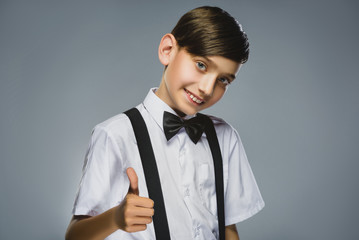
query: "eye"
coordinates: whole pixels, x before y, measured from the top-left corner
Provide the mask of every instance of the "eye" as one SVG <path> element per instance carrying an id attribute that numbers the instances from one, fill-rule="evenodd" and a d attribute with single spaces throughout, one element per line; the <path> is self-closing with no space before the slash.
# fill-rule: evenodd
<path id="1" fill-rule="evenodd" d="M 226 86 L 228 86 L 230 83 L 229 79 L 228 79 L 224 77 L 220 77 L 222 78 L 218 78 L 218 81 L 222 84 Z"/>
<path id="2" fill-rule="evenodd" d="M 196 65 L 199 70 L 204 71 L 208 68 L 206 66 L 203 62 L 198 61 L 197 63 L 196 61 Z"/>

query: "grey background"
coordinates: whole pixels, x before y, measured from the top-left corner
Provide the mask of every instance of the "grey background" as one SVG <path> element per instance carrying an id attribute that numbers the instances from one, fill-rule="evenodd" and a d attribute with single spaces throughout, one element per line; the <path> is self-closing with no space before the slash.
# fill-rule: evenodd
<path id="1" fill-rule="evenodd" d="M 242 68 L 238 79 L 230 88 L 221 102 L 205 112 L 222 117 L 238 129 L 266 204 L 264 211 L 237 226 L 242 240 L 358 239 L 358 184 L 359 90 L 358 65 L 359 19 L 357 1 L 344 0 L 328 1 L 322 0 L 280 1 L 251 0 L 235 1 L 2 1 L 0 3 L 0 137 L 0 172 L 0 239 L 62 239 L 71 216 L 71 210 L 80 178 L 83 160 L 92 128 L 98 123 L 141 102 L 150 87 L 159 85 L 163 68 L 157 59 L 157 47 L 162 35 L 170 31 L 181 15 L 192 8 L 203 5 L 217 5 L 227 10 L 242 23 L 251 43 L 250 61 Z"/>

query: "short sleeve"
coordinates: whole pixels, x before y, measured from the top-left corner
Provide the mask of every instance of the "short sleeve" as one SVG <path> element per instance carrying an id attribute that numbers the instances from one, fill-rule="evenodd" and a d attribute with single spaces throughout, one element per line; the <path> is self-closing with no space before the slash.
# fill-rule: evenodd
<path id="1" fill-rule="evenodd" d="M 121 157 L 115 142 L 104 128 L 98 126 L 93 129 L 91 138 L 85 158 L 83 169 L 83 174 L 80 183 L 73 209 L 73 215 L 87 215 L 94 216 L 103 212 L 111 207 L 111 202 L 108 200 L 111 199 L 110 187 L 111 180 L 110 167 L 110 163 L 115 161 Z"/>
<path id="2" fill-rule="evenodd" d="M 228 167 L 227 169 L 228 173 L 228 181 L 225 193 L 225 217 L 226 225 L 229 225 L 237 223 L 249 218 L 261 210 L 265 205 L 261 195 L 249 163 L 243 146 L 240 138 L 236 130 L 233 128 L 232 140 L 231 149 L 229 154 Z"/>

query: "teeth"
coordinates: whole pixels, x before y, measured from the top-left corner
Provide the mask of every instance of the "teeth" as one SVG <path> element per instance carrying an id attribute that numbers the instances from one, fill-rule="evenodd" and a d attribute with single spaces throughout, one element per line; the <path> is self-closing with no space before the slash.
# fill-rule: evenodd
<path id="1" fill-rule="evenodd" d="M 192 94 L 187 91 L 187 92 L 192 100 L 197 103 L 200 104 L 202 103 L 202 101 L 198 99 L 194 96 L 192 95 L 194 94 Z"/>
<path id="2" fill-rule="evenodd" d="M 190 95 L 191 99 L 195 102 L 199 104 L 203 102 L 192 95 Z"/>

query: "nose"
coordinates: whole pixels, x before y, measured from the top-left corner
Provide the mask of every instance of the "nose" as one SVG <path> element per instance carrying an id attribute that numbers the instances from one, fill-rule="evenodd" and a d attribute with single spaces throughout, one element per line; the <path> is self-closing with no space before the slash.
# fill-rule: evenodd
<path id="1" fill-rule="evenodd" d="M 209 76 L 204 77 L 200 80 L 198 84 L 199 92 L 203 94 L 203 95 L 209 97 L 207 96 L 212 96 L 215 86 L 217 78 L 216 77 L 216 76 L 209 75 Z"/>

